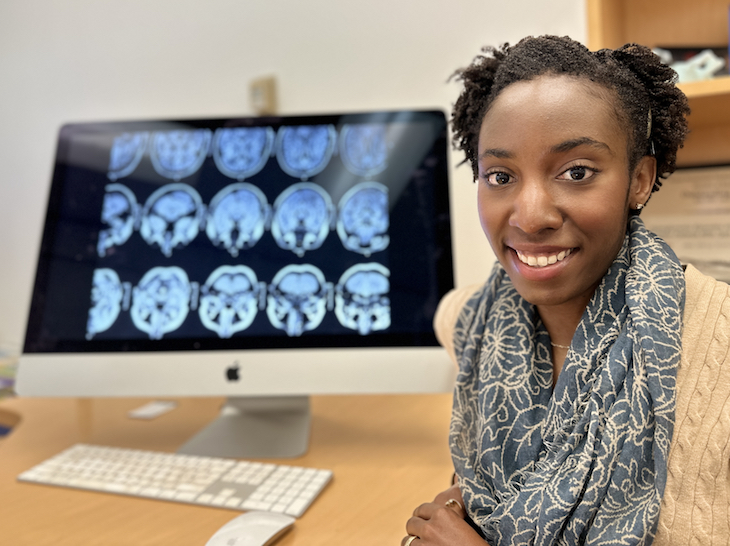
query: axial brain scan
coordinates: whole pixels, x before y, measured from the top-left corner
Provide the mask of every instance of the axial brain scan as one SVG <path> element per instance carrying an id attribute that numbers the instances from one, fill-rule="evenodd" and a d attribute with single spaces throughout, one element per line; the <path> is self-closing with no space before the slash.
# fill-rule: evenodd
<path id="1" fill-rule="evenodd" d="M 272 153 L 275 137 L 273 129 L 269 127 L 252 127 L 248 128 L 221 128 L 216 130 L 213 142 L 213 158 L 219 170 L 228 177 L 242 181 L 258 173 L 265 165 Z"/>
<path id="2" fill-rule="evenodd" d="M 347 124 L 342 127 L 340 135 L 340 154 L 345 167 L 353 174 L 364 177 L 371 177 L 383 171 L 387 166 L 388 146 L 386 136 L 386 128 L 384 124 L 359 124 L 351 125 Z"/>
<path id="3" fill-rule="evenodd" d="M 358 331 L 362 335 L 366 335 L 374 331 L 383 330 L 390 326 L 390 300 L 388 294 L 390 289 L 389 280 L 390 273 L 388 269 L 376 263 L 354 265 L 343 274 L 335 288 L 335 313 L 342 326 Z"/>
<path id="4" fill-rule="evenodd" d="M 175 266 L 170 267 L 154 267 L 146 273 L 132 291 L 132 298 L 131 317 L 134 324 L 138 329 L 148 334 L 150 339 L 161 339 L 164 334 L 174 331 L 181 326 L 188 314 L 192 296 L 192 287 L 184 270 Z"/>
<path id="5" fill-rule="evenodd" d="M 125 289 L 117 273 L 111 269 L 105 268 L 94 269 L 91 296 L 92 305 L 89 311 L 87 325 L 86 339 L 92 339 L 95 335 L 108 329 L 113 325 L 122 310 Z"/>
<path id="6" fill-rule="evenodd" d="M 267 314 L 272 325 L 279 329 L 283 330 L 291 337 L 301 336 L 305 331 L 313 330 L 319 326 L 326 313 L 332 290 L 331 283 L 327 283 L 321 271 L 315 266 L 308 264 L 299 265 L 293 264 L 285 267 L 277 273 L 268 288 L 267 307 Z"/>
<path id="7" fill-rule="evenodd" d="M 198 234 L 205 209 L 199 194 L 189 185 L 178 183 L 165 185 L 156 191 L 148 198 L 143 210 L 141 219 L 140 234 L 149 245 L 158 245 L 165 256 L 170 257 L 174 248 L 188 245 Z"/>
<path id="8" fill-rule="evenodd" d="M 259 311 L 265 304 L 266 284 L 257 282 L 256 275 L 252 269 L 243 265 L 235 266 L 220 266 L 210 275 L 202 288 L 198 312 L 202 323 L 208 329 L 217 333 L 220 338 L 230 338 L 234 333 L 244 330 L 250 326 Z"/>
<path id="9" fill-rule="evenodd" d="M 109 166 L 107 175 L 110 180 L 114 181 L 118 179 L 129 175 L 137 168 L 144 155 L 149 137 L 149 133 L 145 132 L 137 132 L 135 133 L 126 133 L 114 138 L 110 154 Z"/>
<path id="10" fill-rule="evenodd" d="M 351 251 L 359 253 L 368 257 L 373 253 L 384 250 L 389 244 L 388 230 L 389 226 L 388 191 L 384 185 L 376 182 L 364 182 L 350 189 L 340 200 L 337 227 L 337 232 L 345 248 Z"/>
<path id="11" fill-rule="evenodd" d="M 300 257 L 306 252 L 320 247 L 328 235 L 334 219 L 335 211 L 330 198 L 326 191 L 316 184 L 303 182 L 291 186 L 279 195 L 275 202 L 271 230 L 273 237 L 280 248 L 290 250 Z"/>
<path id="12" fill-rule="evenodd" d="M 213 244 L 225 248 L 232 257 L 237 257 L 241 250 L 253 247 L 263 235 L 270 220 L 271 212 L 271 207 L 267 202 L 265 195 L 257 187 L 247 183 L 236 183 L 227 186 L 214 196 L 208 208 L 206 220 L 206 233 Z"/>
<path id="13" fill-rule="evenodd" d="M 166 178 L 177 181 L 194 173 L 199 169 L 207 156 L 211 140 L 211 131 L 207 129 L 196 129 L 192 130 L 177 130 L 157 132 L 153 134 L 150 158 L 157 173 Z"/>
<path id="14" fill-rule="evenodd" d="M 282 170 L 291 176 L 305 180 L 321 172 L 328 165 L 335 148 L 337 137 L 336 129 L 331 125 L 316 125 L 312 126 L 292 126 L 280 128 L 277 137 L 277 159 Z"/>
<path id="15" fill-rule="evenodd" d="M 97 245 L 97 254 L 103 258 L 111 247 L 124 244 L 133 233 L 139 218 L 139 207 L 135 195 L 124 185 L 116 183 L 106 185 L 102 208 L 101 220 L 108 228 L 100 230 Z"/>

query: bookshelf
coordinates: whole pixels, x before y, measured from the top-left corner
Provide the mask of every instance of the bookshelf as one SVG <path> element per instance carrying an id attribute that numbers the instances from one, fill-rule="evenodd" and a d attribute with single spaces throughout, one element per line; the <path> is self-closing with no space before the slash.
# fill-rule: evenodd
<path id="1" fill-rule="evenodd" d="M 728 43 L 729 0 L 617 0 L 587 0 L 588 24 L 588 45 L 590 49 L 615 48 L 629 42 L 635 42 L 651 47 L 663 46 L 690 47 L 700 46 L 727 47 Z M 690 132 L 684 147 L 678 154 L 678 165 L 683 166 L 722 164 L 730 163 L 730 75 L 704 81 L 684 83 L 679 86 L 688 97 L 692 111 L 688 119 Z"/>

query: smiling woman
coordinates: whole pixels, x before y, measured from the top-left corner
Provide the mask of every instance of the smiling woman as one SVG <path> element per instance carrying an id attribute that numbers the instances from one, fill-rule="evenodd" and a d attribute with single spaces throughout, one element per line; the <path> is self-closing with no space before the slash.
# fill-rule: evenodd
<path id="1" fill-rule="evenodd" d="M 674 169 L 676 153 L 686 134 L 687 100 L 674 84 L 675 74 L 648 49 L 637 45 L 592 52 L 571 39 L 547 36 L 526 39 L 512 47 L 488 48 L 457 76 L 465 88 L 453 111 L 453 130 L 478 182 L 478 208 L 482 227 L 499 262 L 483 287 L 458 289 L 443 299 L 436 322 L 438 336 L 459 367 L 450 437 L 456 480 L 453 486 L 415 510 L 402 543 L 415 546 L 457 544 L 681 544 L 730 536 L 728 465 L 706 462 L 730 460 L 730 424 L 724 425 L 730 396 L 729 328 L 730 324 L 730 287 L 679 263 L 671 248 L 644 227 L 638 213 Z M 715 440 L 698 445 L 696 440 L 711 429 Z"/>

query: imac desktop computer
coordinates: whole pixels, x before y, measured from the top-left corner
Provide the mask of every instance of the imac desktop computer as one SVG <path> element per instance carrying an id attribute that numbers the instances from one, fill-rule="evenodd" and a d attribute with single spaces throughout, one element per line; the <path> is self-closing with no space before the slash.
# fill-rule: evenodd
<path id="1" fill-rule="evenodd" d="M 433 334 L 432 321 L 439 300 L 453 285 L 447 158 L 447 125 L 442 111 L 391 111 L 347 114 L 200 120 L 159 120 L 72 124 L 61 129 L 26 333 L 16 385 L 19 394 L 29 396 L 126 396 L 159 397 L 224 396 L 229 400 L 219 418 L 182 448 L 183 452 L 237 457 L 294 456 L 306 451 L 309 431 L 309 394 L 440 392 L 451 390 L 455 370 Z"/>

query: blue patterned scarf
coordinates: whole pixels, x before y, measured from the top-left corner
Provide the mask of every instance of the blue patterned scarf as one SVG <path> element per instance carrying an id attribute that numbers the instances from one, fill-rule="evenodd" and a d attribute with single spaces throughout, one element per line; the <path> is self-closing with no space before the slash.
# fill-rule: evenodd
<path id="1" fill-rule="evenodd" d="M 518 294 L 502 267 L 497 265 L 488 282 L 463 308 L 456 325 L 454 340 L 459 367 L 450 438 L 453 459 L 467 510 L 490 545 L 650 544 L 653 539 L 667 475 L 667 461 L 673 429 L 676 373 L 681 357 L 681 332 L 684 303 L 684 275 L 680 262 L 665 243 L 646 230 L 639 217 L 632 218 L 623 247 L 597 289 L 578 326 L 561 373 L 553 391 L 550 338 L 535 309 Z"/>

